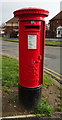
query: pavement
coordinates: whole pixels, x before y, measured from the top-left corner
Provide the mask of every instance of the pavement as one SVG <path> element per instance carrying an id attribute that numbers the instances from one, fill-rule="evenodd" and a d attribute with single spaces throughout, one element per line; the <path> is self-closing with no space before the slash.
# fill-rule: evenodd
<path id="1" fill-rule="evenodd" d="M 48 117 L 41 117 L 41 115 L 36 115 L 32 114 L 26 115 L 14 116 L 4 117 L 1 119 L 0 120 L 62 120 L 62 115 L 61 117 L 62 113 L 56 113 L 57 115 L 56 116 Z"/>

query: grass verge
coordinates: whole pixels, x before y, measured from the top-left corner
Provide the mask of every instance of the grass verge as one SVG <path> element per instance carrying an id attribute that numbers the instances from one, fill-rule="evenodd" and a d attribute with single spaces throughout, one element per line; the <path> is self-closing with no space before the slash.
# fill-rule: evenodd
<path id="1" fill-rule="evenodd" d="M 3 57 L 2 60 L 2 85 L 7 87 L 16 86 L 18 85 L 18 62 L 15 58 Z"/>
<path id="2" fill-rule="evenodd" d="M 54 111 L 49 105 L 48 101 L 44 98 L 42 98 L 40 104 L 34 109 L 34 113 L 37 114 L 41 114 L 41 116 L 52 116 L 54 112 Z"/>
<path id="3" fill-rule="evenodd" d="M 6 41 L 14 42 L 18 42 L 20 40 L 16 39 L 9 39 Z"/>
<path id="4" fill-rule="evenodd" d="M 11 42 L 18 42 L 19 41 L 18 38 L 8 38 L 0 37 L 0 40 L 3 40 Z"/>
<path id="5" fill-rule="evenodd" d="M 53 82 L 52 78 L 48 75 L 45 74 L 44 77 L 44 85 L 52 85 L 53 83 Z"/>
<path id="6" fill-rule="evenodd" d="M 62 46 L 62 42 L 50 41 L 46 41 L 45 44 L 48 45 L 58 46 Z"/>

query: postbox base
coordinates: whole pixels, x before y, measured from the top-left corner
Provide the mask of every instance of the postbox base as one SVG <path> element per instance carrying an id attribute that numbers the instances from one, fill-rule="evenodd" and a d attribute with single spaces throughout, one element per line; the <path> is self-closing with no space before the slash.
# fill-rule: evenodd
<path id="1" fill-rule="evenodd" d="M 36 107 L 40 102 L 41 100 L 41 89 L 42 87 L 41 86 L 34 88 L 26 88 L 19 85 L 19 99 L 21 103 L 22 104 L 28 109 L 32 109 Z"/>

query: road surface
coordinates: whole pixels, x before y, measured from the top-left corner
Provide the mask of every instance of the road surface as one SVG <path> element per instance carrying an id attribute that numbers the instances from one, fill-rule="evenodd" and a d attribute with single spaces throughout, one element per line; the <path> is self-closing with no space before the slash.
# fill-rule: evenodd
<path id="1" fill-rule="evenodd" d="M 60 47 L 46 46 L 45 49 L 45 65 L 44 63 L 45 67 L 46 67 L 59 73 L 62 74 L 61 66 L 62 56 L 61 52 L 62 50 L 62 46 L 60 49 Z M 10 55 L 10 56 L 18 58 L 19 55 L 18 50 L 19 52 L 18 47 L 18 43 L 14 42 L 2 41 L 2 50 L 3 54 Z"/>

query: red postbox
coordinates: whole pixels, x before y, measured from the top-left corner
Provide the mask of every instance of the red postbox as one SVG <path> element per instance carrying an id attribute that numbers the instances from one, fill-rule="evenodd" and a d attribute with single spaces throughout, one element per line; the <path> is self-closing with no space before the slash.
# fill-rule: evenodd
<path id="1" fill-rule="evenodd" d="M 41 96 L 41 87 L 43 84 L 43 73 L 44 57 L 44 48 L 45 32 L 45 23 L 44 18 L 48 16 L 49 12 L 45 10 L 36 8 L 27 8 L 25 9 L 21 9 L 14 12 L 14 16 L 17 17 L 19 17 L 19 94 L 20 98 L 22 101 L 23 103 L 23 100 L 25 104 L 30 107 L 31 106 L 32 108 L 32 106 L 37 104 L 38 103 Z"/>

